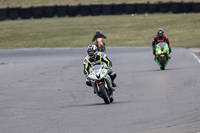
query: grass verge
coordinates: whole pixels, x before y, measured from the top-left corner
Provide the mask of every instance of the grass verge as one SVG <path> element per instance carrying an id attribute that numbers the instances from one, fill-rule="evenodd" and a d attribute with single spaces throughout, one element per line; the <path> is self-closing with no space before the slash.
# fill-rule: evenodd
<path id="1" fill-rule="evenodd" d="M 6 63 L 0 63 L 0 65 L 9 65 Z"/>
<path id="2" fill-rule="evenodd" d="M 143 14 L 139 15 L 135 14 L 134 16 L 128 15 L 99 16 L 89 16 L 83 17 L 79 16 L 75 17 L 52 18 L 34 19 L 22 20 L 20 19 L 15 21 L 11 20 L 4 21 L 0 22 L 0 49 L 25 48 L 32 48 L 39 47 L 44 48 L 51 47 L 49 48 L 58 47 L 85 47 L 93 43 L 91 40 L 96 30 L 98 29 L 104 34 L 108 37 L 105 41 L 108 46 L 151 46 L 151 44 L 153 37 L 156 33 L 158 28 L 163 28 L 165 32 L 172 44 L 172 47 L 184 47 L 188 48 L 193 47 L 200 47 L 200 41 L 199 37 L 200 29 L 200 14 L 191 13 L 189 14 L 149 14 L 147 15 Z"/>
<path id="3" fill-rule="evenodd" d="M 200 52 L 195 52 L 195 53 L 200 59 Z"/>

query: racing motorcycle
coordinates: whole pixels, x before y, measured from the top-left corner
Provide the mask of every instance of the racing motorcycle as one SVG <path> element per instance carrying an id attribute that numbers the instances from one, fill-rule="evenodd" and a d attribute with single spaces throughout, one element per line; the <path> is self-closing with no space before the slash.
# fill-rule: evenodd
<path id="1" fill-rule="evenodd" d="M 99 52 L 106 52 L 105 44 L 102 38 L 97 38 L 96 43 L 97 48 Z"/>
<path id="2" fill-rule="evenodd" d="M 169 55 L 169 49 L 168 44 L 164 42 L 161 42 L 157 44 L 156 47 L 156 61 L 158 65 L 159 65 L 161 70 L 165 70 L 165 68 L 168 63 L 170 58 Z"/>
<path id="3" fill-rule="evenodd" d="M 114 99 L 113 98 L 113 93 L 110 87 L 108 86 L 111 86 L 112 82 L 112 81 L 109 75 L 108 76 L 109 69 L 107 69 L 102 65 L 96 65 L 89 69 L 90 73 L 88 76 L 88 80 L 89 78 L 96 94 L 104 100 L 105 104 L 107 104 L 112 103 Z"/>

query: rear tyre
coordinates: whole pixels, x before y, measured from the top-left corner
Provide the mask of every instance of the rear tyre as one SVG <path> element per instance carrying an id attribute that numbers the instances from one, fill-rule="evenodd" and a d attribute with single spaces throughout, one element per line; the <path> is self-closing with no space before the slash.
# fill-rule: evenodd
<path id="1" fill-rule="evenodd" d="M 110 99 L 105 89 L 104 84 L 99 84 L 99 85 L 101 96 L 106 104 L 109 104 L 110 103 Z"/>
<path id="2" fill-rule="evenodd" d="M 102 48 L 102 52 L 104 52 L 105 54 L 106 50 L 105 46 L 104 45 Z"/>

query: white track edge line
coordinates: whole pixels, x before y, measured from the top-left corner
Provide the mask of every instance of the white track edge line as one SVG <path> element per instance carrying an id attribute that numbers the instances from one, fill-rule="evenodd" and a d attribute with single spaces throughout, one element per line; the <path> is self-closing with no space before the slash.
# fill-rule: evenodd
<path id="1" fill-rule="evenodd" d="M 197 55 L 192 52 L 190 53 L 196 58 L 199 63 L 200 63 L 200 59 Z"/>

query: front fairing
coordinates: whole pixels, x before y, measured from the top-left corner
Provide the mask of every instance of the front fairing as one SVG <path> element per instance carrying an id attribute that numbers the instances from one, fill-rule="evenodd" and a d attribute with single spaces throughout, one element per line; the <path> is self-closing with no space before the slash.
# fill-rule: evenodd
<path id="1" fill-rule="evenodd" d="M 107 74 L 107 69 L 104 68 L 103 65 L 95 65 L 95 66 L 91 68 L 90 73 L 88 77 L 93 80 L 100 80 L 106 76 Z"/>
<path id="2" fill-rule="evenodd" d="M 156 46 L 156 55 L 159 56 L 164 56 L 169 54 L 169 49 L 168 44 L 164 43 L 158 43 Z"/>

